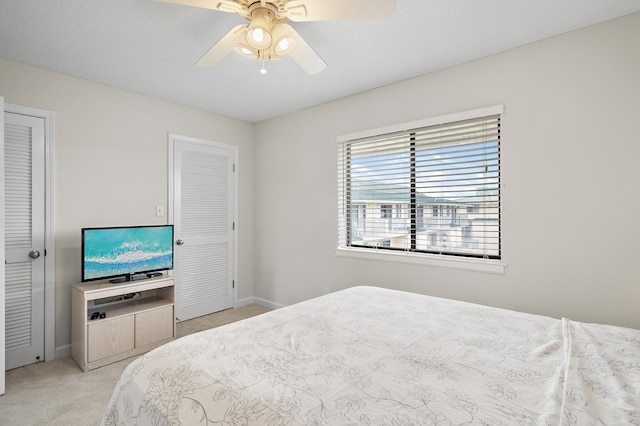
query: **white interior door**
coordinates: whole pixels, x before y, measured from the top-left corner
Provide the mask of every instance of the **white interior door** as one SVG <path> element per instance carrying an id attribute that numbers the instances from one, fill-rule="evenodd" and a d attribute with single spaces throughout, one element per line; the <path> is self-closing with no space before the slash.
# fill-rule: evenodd
<path id="1" fill-rule="evenodd" d="M 5 394 L 5 370 L 3 367 L 5 364 L 5 291 L 4 266 L 0 267 L 0 395 Z M 0 187 L 4 187 L 4 113 L 0 117 Z M 0 209 L 0 247 L 4 246 L 4 209 Z M 4 251 L 0 250 L 0 265 L 4 265 L 5 261 L 4 256 Z M 4 98 L 0 96 L 0 111 L 4 111 Z M 4 205 L 4 191 L 0 192 L 0 205 Z"/>
<path id="2" fill-rule="evenodd" d="M 45 262 L 45 147 L 44 143 L 45 125 L 43 118 L 4 112 L 4 224 L 5 260 L 4 264 L 5 286 L 5 369 L 11 369 L 44 360 Z"/>
<path id="3" fill-rule="evenodd" d="M 235 227 L 235 209 L 236 201 L 235 166 L 237 147 L 180 136 L 170 135 L 169 142 L 170 147 L 171 203 L 170 209 L 174 226 L 175 246 L 176 316 L 179 322 L 233 307 L 234 303 Z"/>

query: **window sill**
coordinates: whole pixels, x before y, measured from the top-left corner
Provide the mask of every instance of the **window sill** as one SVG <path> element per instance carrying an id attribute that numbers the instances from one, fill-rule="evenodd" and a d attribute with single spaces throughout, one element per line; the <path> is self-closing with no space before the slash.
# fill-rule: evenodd
<path id="1" fill-rule="evenodd" d="M 504 274 L 507 265 L 500 261 L 494 260 L 475 259 L 450 257 L 442 255 L 420 254 L 405 252 L 398 252 L 352 248 L 336 248 L 336 256 L 349 257 L 368 260 L 384 261 L 413 264 L 427 266 L 432 266 L 445 267 L 464 270 L 496 274 Z"/>

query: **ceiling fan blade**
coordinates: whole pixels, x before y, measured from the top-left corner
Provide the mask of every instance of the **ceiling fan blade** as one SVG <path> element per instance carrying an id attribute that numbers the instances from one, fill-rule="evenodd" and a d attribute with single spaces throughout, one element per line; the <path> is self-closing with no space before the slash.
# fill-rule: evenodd
<path id="1" fill-rule="evenodd" d="M 225 57 L 234 50 L 237 44 L 244 39 L 244 35 L 246 31 L 246 25 L 238 25 L 231 30 L 206 53 L 197 61 L 196 65 L 202 67 L 211 67 L 216 65 Z"/>
<path id="2" fill-rule="evenodd" d="M 313 21 L 349 19 L 380 19 L 388 17 L 394 12 L 396 4 L 396 0 L 291 0 L 284 6 L 287 13 L 287 17 L 292 21 L 300 22 L 305 21 Z"/>
<path id="3" fill-rule="evenodd" d="M 288 55 L 297 62 L 303 69 L 306 73 L 311 75 L 319 73 L 325 69 L 327 65 L 318 55 L 295 30 L 287 24 L 282 23 L 281 25 L 285 27 L 296 40 L 296 47 Z"/>
<path id="4" fill-rule="evenodd" d="M 235 12 L 240 13 L 243 9 L 245 7 L 231 0 L 156 0 L 163 2 L 189 6 L 202 8 L 216 10 L 226 12 Z"/>

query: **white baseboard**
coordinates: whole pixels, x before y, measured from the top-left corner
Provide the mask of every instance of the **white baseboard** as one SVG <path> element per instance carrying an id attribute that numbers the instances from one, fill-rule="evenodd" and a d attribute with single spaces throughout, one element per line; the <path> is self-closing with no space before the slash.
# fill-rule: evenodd
<path id="1" fill-rule="evenodd" d="M 251 304 L 255 304 L 272 309 L 279 309 L 287 306 L 274 302 L 260 298 L 254 297 L 250 297 L 248 298 L 240 299 L 237 303 L 237 307 L 241 307 L 246 306 Z"/>
<path id="2" fill-rule="evenodd" d="M 71 344 L 67 344 L 59 347 L 56 347 L 55 352 L 55 359 L 59 359 L 63 358 L 68 357 L 71 355 Z"/>
<path id="3" fill-rule="evenodd" d="M 260 298 L 258 298 L 254 297 L 254 303 L 272 309 L 279 309 L 285 307 L 286 305 L 281 304 L 267 300 Z"/>
<path id="4" fill-rule="evenodd" d="M 234 307 L 238 308 L 250 305 L 255 303 L 253 297 L 250 297 L 246 298 L 237 300 L 236 306 Z"/>

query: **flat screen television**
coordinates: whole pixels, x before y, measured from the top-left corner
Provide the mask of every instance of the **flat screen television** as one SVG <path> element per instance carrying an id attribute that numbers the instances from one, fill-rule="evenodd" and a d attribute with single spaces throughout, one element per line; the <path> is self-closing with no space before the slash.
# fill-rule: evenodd
<path id="1" fill-rule="evenodd" d="M 82 282 L 114 278 L 113 282 L 129 281 L 133 279 L 146 278 L 144 274 L 173 269 L 173 225 L 152 225 L 148 226 L 133 226 L 90 228 L 82 228 Z"/>

